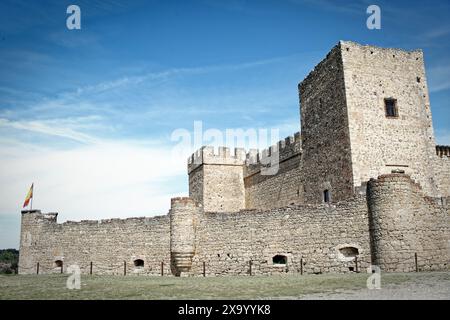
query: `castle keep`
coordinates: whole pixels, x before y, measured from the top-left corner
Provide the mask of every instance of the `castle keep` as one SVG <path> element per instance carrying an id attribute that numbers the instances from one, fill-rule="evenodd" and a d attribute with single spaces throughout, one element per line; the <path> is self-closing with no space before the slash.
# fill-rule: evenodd
<path id="1" fill-rule="evenodd" d="M 263 151 L 221 148 L 203 147 L 188 158 L 189 198 L 172 198 L 170 212 L 166 216 L 57 223 L 57 213 L 42 214 L 39 210 L 22 211 L 19 274 L 60 272 L 70 265 L 78 265 L 83 273 L 108 274 L 134 273 L 156 275 L 258 275 L 362 271 L 372 264 L 386 271 L 447 270 L 450 257 L 450 146 L 436 146 L 433 131 L 429 96 L 422 52 L 381 48 L 340 41 L 299 85 L 301 132 Z"/>

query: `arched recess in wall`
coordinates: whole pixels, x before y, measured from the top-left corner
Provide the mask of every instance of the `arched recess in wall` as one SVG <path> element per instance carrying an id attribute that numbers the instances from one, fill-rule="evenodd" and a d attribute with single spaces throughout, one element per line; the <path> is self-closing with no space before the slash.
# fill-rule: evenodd
<path id="1" fill-rule="evenodd" d="M 348 245 L 344 245 L 339 247 L 338 248 L 338 256 L 339 260 L 344 261 L 352 261 L 357 257 L 359 256 L 360 252 L 359 248 L 358 248 L 355 246 Z"/>
<path id="2" fill-rule="evenodd" d="M 61 260 L 55 260 L 54 264 L 55 262 L 55 267 L 60 268 L 62 267 L 63 263 L 63 261 Z"/>
<path id="3" fill-rule="evenodd" d="M 134 266 L 138 268 L 143 268 L 144 266 L 144 261 L 141 259 L 138 259 L 134 260 Z"/>
<path id="4" fill-rule="evenodd" d="M 273 255 L 272 261 L 273 265 L 286 265 L 287 263 L 287 257 L 284 255 L 275 255 L 274 257 Z"/>

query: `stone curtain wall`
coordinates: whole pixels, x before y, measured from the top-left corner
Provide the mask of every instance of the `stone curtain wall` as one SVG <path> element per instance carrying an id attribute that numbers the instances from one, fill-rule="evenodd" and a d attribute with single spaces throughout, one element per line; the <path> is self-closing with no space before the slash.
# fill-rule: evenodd
<path id="1" fill-rule="evenodd" d="M 450 198 L 427 198 L 420 186 L 404 174 L 389 174 L 369 182 L 367 196 L 361 195 L 330 205 L 293 205 L 271 210 L 248 210 L 237 212 L 203 212 L 201 207 L 191 198 L 173 198 L 170 215 L 151 218 L 139 218 L 57 223 L 55 214 L 42 214 L 38 211 L 25 211 L 22 215 L 22 226 L 19 270 L 21 274 L 36 274 L 36 263 L 40 263 L 40 273 L 59 273 L 60 269 L 55 262 L 61 260 L 66 268 L 72 264 L 79 265 L 83 273 L 89 273 L 91 261 L 94 274 L 124 274 L 123 261 L 127 264 L 127 274 L 139 274 L 160 275 L 163 261 L 165 275 L 205 275 L 256 275 L 339 272 L 356 272 L 355 254 L 358 256 L 358 270 L 363 272 L 371 262 L 379 266 L 385 271 L 415 271 L 415 253 L 418 258 L 419 270 L 447 270 L 450 257 Z M 287 263 L 276 264 L 272 259 L 277 256 L 285 258 Z M 139 259 L 145 262 L 143 267 L 134 267 L 134 261 Z"/>
<path id="2" fill-rule="evenodd" d="M 158 275 L 161 273 L 161 262 L 164 262 L 166 274 L 170 274 L 170 225 L 168 216 L 145 218 L 113 219 L 96 221 L 68 222 L 57 224 L 55 215 L 43 215 L 39 211 L 29 212 L 22 213 L 22 224 L 19 269 L 19 274 L 36 274 L 36 265 L 39 261 L 40 267 L 39 273 L 60 273 L 60 268 L 56 266 L 55 261 L 59 260 L 63 261 L 64 271 L 71 263 L 80 266 L 82 273 L 90 273 L 90 262 L 93 262 L 93 274 L 124 274 L 124 261 L 126 261 L 128 274 L 138 273 Z M 133 262 L 138 259 L 144 260 L 144 267 L 135 267 Z"/>
<path id="3" fill-rule="evenodd" d="M 353 195 L 353 182 L 348 117 L 346 103 L 345 86 L 341 52 L 339 44 L 327 55 L 326 59 L 319 63 L 299 86 L 300 100 L 302 144 L 303 153 L 302 158 L 302 182 L 305 187 L 305 199 L 307 203 L 323 203 L 323 190 L 329 190 L 331 197 L 331 201 L 335 202 L 349 198 Z"/>
<path id="4" fill-rule="evenodd" d="M 351 42 L 341 42 L 342 59 L 344 68 L 346 97 L 348 111 L 354 183 L 355 187 L 382 174 L 387 174 L 396 169 L 403 170 L 421 184 L 427 194 L 431 196 L 437 196 L 437 191 L 434 170 L 435 143 L 432 122 L 429 97 L 424 65 L 423 51 L 410 51 L 364 46 Z M 397 100 L 398 117 L 392 118 L 386 117 L 385 98 L 392 98 Z"/>
<path id="5" fill-rule="evenodd" d="M 450 259 L 450 207 L 443 199 L 425 197 L 423 191 L 420 186 L 412 181 L 409 176 L 402 174 L 381 175 L 377 180 L 371 179 L 368 184 L 368 197 L 373 263 L 380 266 L 383 271 L 406 272 L 415 271 L 415 253 L 417 253 L 419 270 L 447 270 Z"/>
<path id="6" fill-rule="evenodd" d="M 299 154 L 281 163 L 277 175 L 265 176 L 258 172 L 253 174 L 245 178 L 246 208 L 251 209 L 267 209 L 276 208 L 292 204 L 303 203 L 303 188 L 300 182 L 300 154 Z"/>
<path id="7" fill-rule="evenodd" d="M 359 252 L 359 268 L 364 272 L 370 262 L 369 238 L 366 200 L 364 196 L 360 196 L 354 199 L 336 204 L 336 206 L 321 205 L 317 206 L 309 205 L 299 205 L 264 211 L 244 211 L 236 213 L 206 213 L 200 217 L 196 237 L 196 254 L 193 260 L 193 265 L 190 273 L 194 275 L 202 275 L 204 261 L 207 275 L 223 275 L 227 274 L 242 275 L 248 275 L 250 271 L 250 261 L 252 261 L 252 274 L 258 275 L 265 274 L 296 274 L 302 271 L 301 262 L 303 257 L 303 273 L 340 272 L 350 272 L 350 268 L 355 268 L 354 258 L 342 256 L 339 249 L 350 247 L 356 247 Z M 274 265 L 272 259 L 276 255 L 283 255 L 287 257 L 287 265 Z"/>
<path id="8" fill-rule="evenodd" d="M 277 159 L 278 169 L 274 175 L 266 175 L 261 172 L 262 162 L 256 160 L 256 154 L 248 154 L 246 166 L 244 168 L 245 196 L 247 209 L 267 209 L 276 208 L 292 204 L 303 203 L 303 187 L 300 183 L 301 140 L 300 132 L 279 142 L 268 150 L 263 150 L 259 155 L 265 155 L 270 154 Z"/>

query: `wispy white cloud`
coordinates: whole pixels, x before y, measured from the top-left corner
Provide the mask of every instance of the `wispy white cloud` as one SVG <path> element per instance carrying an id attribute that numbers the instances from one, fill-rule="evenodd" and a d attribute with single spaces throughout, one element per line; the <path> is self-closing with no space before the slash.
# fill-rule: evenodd
<path id="1" fill-rule="evenodd" d="M 256 67 L 277 62 L 288 57 L 282 56 L 284 57 L 279 57 L 237 64 L 219 65 L 215 65 L 187 68 L 173 68 L 157 72 L 149 72 L 142 75 L 138 75 L 124 76 L 114 80 L 102 82 L 92 85 L 77 88 L 74 92 L 65 93 L 66 97 L 74 94 L 78 96 L 87 93 L 96 93 L 111 90 L 130 85 L 135 85 L 140 84 L 146 81 L 166 80 L 172 77 L 187 75 L 203 74 L 208 73 L 217 72 L 238 70 Z"/>
<path id="2" fill-rule="evenodd" d="M 81 122 L 79 121 L 84 121 L 87 119 L 56 119 L 41 121 L 36 120 L 26 121 L 11 121 L 7 119 L 0 118 L 0 128 L 8 128 L 22 130 L 54 136 L 70 139 L 78 142 L 85 143 L 93 143 L 97 142 L 97 139 L 87 134 L 82 133 L 71 128 L 71 126 L 75 126 Z"/>
<path id="3" fill-rule="evenodd" d="M 425 38 L 429 40 L 435 40 L 435 39 L 450 35 L 450 26 L 446 25 L 442 26 L 440 26 L 430 30 L 422 34 L 421 37 Z"/>
<path id="4" fill-rule="evenodd" d="M 82 35 L 77 34 L 68 32 L 68 30 L 63 30 L 65 31 L 61 31 L 49 34 L 48 39 L 58 45 L 71 49 L 79 47 L 89 47 L 92 51 L 93 47 L 97 48 L 101 48 L 98 37 L 85 31 L 84 30 Z"/>
<path id="5" fill-rule="evenodd" d="M 47 211 L 61 211 L 61 219 L 94 219 L 110 217 L 126 217 L 140 215 L 166 214 L 170 203 L 170 198 L 186 188 L 178 180 L 183 180 L 185 175 L 186 157 L 173 157 L 171 146 L 154 144 L 150 146 L 128 141 L 104 141 L 89 145 L 84 145 L 68 150 L 61 150 L 46 147 L 43 151 L 38 148 L 24 149 L 21 144 L 14 145 L 5 141 L 0 141 L 0 157 L 2 164 L 0 171 L 0 192 L 2 196 L 0 203 L 0 215 L 18 212 L 28 185 L 34 182 L 36 187 L 34 206 Z"/>
<path id="6" fill-rule="evenodd" d="M 289 0 L 291 3 L 299 5 L 316 7 L 325 10 L 339 12 L 343 13 L 365 15 L 365 9 L 368 6 L 367 1 L 351 1 L 353 2 L 346 1 L 324 0 Z"/>
<path id="7" fill-rule="evenodd" d="M 444 65 L 437 67 L 433 67 L 428 70 L 429 89 L 431 93 L 438 92 L 450 89 L 450 65 Z"/>
<path id="8" fill-rule="evenodd" d="M 0 117 L 7 119 L 27 117 L 28 118 L 38 114 L 40 118 L 60 118 L 70 116 L 87 115 L 102 115 L 102 117 L 129 118 L 137 112 L 137 117 L 142 117 L 151 114 L 158 115 L 182 108 L 185 113 L 193 114 L 230 113 L 234 111 L 242 112 L 248 109 L 250 105 L 242 95 L 246 92 L 240 92 L 241 101 L 245 106 L 236 105 L 230 95 L 224 96 L 219 92 L 200 95 L 195 95 L 180 88 L 175 89 L 170 86 L 170 81 L 176 81 L 185 77 L 214 73 L 231 72 L 254 68 L 277 63 L 293 57 L 293 56 L 278 57 L 236 64 L 215 65 L 186 68 L 172 68 L 155 72 L 138 73 L 126 75 L 114 79 L 76 87 L 72 89 L 56 93 L 51 96 L 47 95 L 39 98 L 34 97 L 34 102 L 27 103 L 25 108 L 3 109 L 0 113 Z M 18 99 L 22 97 L 29 97 L 31 93 L 19 92 L 5 87 L 4 90 L 9 91 Z M 90 138 L 76 135 L 66 130 L 54 134 L 67 134 L 78 140 L 85 140 Z M 35 124 L 29 130 L 46 130 L 41 125 Z M 259 111 L 266 109 L 262 105 L 255 109 Z M 151 90 L 152 86 L 159 86 L 157 90 Z M 213 107 L 217 103 L 221 103 L 220 107 Z M 143 111 L 145 105 L 149 106 Z M 162 89 L 160 84 L 165 84 Z M 144 89 L 148 94 L 143 94 Z M 175 95 L 180 97 L 176 100 Z M 266 98 L 266 102 L 270 100 Z"/>

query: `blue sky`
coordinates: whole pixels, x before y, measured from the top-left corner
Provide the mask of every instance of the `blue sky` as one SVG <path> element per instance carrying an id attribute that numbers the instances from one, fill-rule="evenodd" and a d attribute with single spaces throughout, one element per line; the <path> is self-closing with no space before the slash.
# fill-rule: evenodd
<path id="1" fill-rule="evenodd" d="M 202 121 L 204 129 L 251 128 L 278 128 L 282 137 L 300 130 L 297 85 L 340 39 L 382 46 L 424 50 L 437 144 L 450 144 L 449 112 L 450 84 L 450 3 L 446 1 L 337 1 L 325 0 L 137 1 L 101 0 L 65 1 L 3 1 L 0 5 L 0 248 L 18 246 L 21 203 L 32 181 L 36 185 L 34 207 L 46 212 L 59 211 L 59 221 L 114 217 L 147 216 L 166 213 L 172 196 L 188 194 L 185 155 L 169 156 L 176 142 L 171 140 L 172 133 L 181 127 L 192 131 L 194 121 Z M 366 8 L 371 4 L 380 5 L 382 12 L 382 30 L 366 29 Z M 81 30 L 67 30 L 66 25 L 66 9 L 71 3 L 81 7 Z"/>

